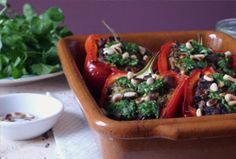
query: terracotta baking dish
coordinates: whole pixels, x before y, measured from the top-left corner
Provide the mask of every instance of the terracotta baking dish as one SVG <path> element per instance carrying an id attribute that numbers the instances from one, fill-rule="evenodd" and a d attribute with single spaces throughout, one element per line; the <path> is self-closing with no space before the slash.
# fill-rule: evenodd
<path id="1" fill-rule="evenodd" d="M 74 92 L 86 117 L 90 127 L 94 130 L 98 137 L 102 153 L 104 159 L 191 159 L 219 159 L 226 158 L 231 159 L 235 158 L 236 144 L 236 114 L 220 115 L 202 117 L 161 119 L 138 121 L 115 121 L 104 116 L 95 100 L 96 98 L 91 95 L 83 79 L 82 72 L 83 63 L 85 55 L 84 44 L 86 36 L 70 36 L 59 41 L 58 46 L 58 51 L 63 67 L 66 76 L 70 86 Z M 181 42 L 185 42 L 190 39 L 196 38 L 199 33 L 203 35 L 204 43 L 218 49 L 231 51 L 236 54 L 236 40 L 222 33 L 211 31 L 190 31 L 188 32 L 164 32 L 120 34 L 121 38 L 128 41 L 137 43 L 150 49 L 153 51 L 157 51 L 163 43 L 172 40 L 178 40 Z"/>

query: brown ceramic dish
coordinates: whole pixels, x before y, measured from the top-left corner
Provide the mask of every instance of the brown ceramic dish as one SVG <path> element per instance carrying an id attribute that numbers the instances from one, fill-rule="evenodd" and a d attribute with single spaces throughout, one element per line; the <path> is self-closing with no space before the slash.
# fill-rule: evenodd
<path id="1" fill-rule="evenodd" d="M 219 159 L 226 158 L 231 159 L 235 158 L 236 142 L 236 114 L 220 115 L 201 117 L 183 118 L 163 119 L 159 119 L 139 121 L 117 121 L 110 119 L 103 115 L 93 96 L 92 96 L 87 88 L 81 72 L 85 55 L 84 44 L 86 36 L 71 36 L 61 40 L 58 44 L 58 50 L 65 74 L 70 85 L 75 94 L 88 121 L 89 125 L 98 135 L 101 147 L 102 154 L 104 159 L 190 159 Z M 137 43 L 156 52 L 164 42 L 178 40 L 181 42 L 185 42 L 190 39 L 197 39 L 197 34 L 201 33 L 204 38 L 204 42 L 214 48 L 231 51 L 232 53 L 236 53 L 236 40 L 222 33 L 210 31 L 192 31 L 188 32 L 137 33 L 133 34 L 120 34 L 121 38 L 128 41 Z"/>

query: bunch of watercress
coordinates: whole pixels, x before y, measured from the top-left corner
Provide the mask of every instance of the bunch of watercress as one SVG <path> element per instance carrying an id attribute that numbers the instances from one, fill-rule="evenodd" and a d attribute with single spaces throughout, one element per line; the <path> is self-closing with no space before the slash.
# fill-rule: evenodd
<path id="1" fill-rule="evenodd" d="M 0 79 L 8 77 L 16 78 L 20 78 L 24 75 L 40 75 L 52 73 L 61 70 L 61 65 L 57 55 L 56 49 L 56 45 L 57 41 L 61 38 L 72 34 L 67 28 L 63 26 L 64 16 L 62 10 L 59 8 L 54 7 L 50 8 L 42 14 L 37 14 L 29 3 L 23 6 L 23 14 L 19 14 L 15 12 L 7 2 L 7 0 L 0 0 L 0 4 L 4 7 L 0 12 Z"/>

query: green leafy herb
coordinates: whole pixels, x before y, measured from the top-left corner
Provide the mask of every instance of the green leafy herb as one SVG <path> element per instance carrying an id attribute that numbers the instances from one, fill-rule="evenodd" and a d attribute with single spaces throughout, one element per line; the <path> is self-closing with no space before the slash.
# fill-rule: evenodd
<path id="1" fill-rule="evenodd" d="M 219 94 L 220 93 L 214 92 L 210 92 L 209 96 L 208 97 L 212 99 L 218 100 L 227 110 L 230 114 L 231 113 L 236 112 L 236 108 L 232 106 L 228 105 L 228 104 L 224 98 L 224 97 Z"/>
<path id="2" fill-rule="evenodd" d="M 156 80 L 153 84 L 149 85 L 145 82 L 147 81 L 142 82 L 136 86 L 137 90 L 138 93 L 143 94 L 150 92 L 157 91 L 164 87 L 164 81 L 161 79 L 157 79 L 159 80 Z"/>
<path id="3" fill-rule="evenodd" d="M 218 62 L 218 66 L 222 69 L 224 73 L 231 75 L 234 74 L 233 70 L 232 70 L 227 66 L 231 65 L 229 63 L 229 59 L 227 58 L 223 58 L 225 59 L 221 60 Z"/>
<path id="4" fill-rule="evenodd" d="M 25 75 L 37 75 L 46 74 L 54 72 L 61 70 L 60 62 L 59 61 L 56 50 L 56 45 L 57 41 L 61 38 L 72 34 L 66 27 L 63 27 L 64 16 L 61 9 L 54 7 L 49 9 L 45 12 L 39 15 L 34 11 L 33 7 L 29 4 L 25 4 L 23 7 L 23 15 L 18 14 L 9 7 L 6 0 L 0 0 L 0 4 L 4 6 L 4 9 L 0 13 L 0 78 L 4 78 L 8 77 L 19 78 Z"/>
<path id="5" fill-rule="evenodd" d="M 159 107 L 156 101 L 153 100 L 151 101 L 144 102 L 138 105 L 137 110 L 139 117 L 147 119 L 155 118 L 159 118 Z"/>
<path id="6" fill-rule="evenodd" d="M 107 112 L 108 110 L 108 114 L 112 117 L 117 118 L 115 119 L 127 120 L 131 120 L 136 118 L 136 114 L 137 106 L 134 101 L 130 100 L 128 100 L 124 99 L 126 100 L 121 100 L 118 102 L 114 103 L 109 106 Z"/>
<path id="7" fill-rule="evenodd" d="M 109 63 L 111 63 L 117 66 L 117 67 L 128 66 L 126 65 L 130 66 L 134 66 L 137 65 L 139 61 L 137 60 L 139 59 L 131 59 L 129 58 L 125 59 L 124 60 L 120 54 L 111 54 L 113 55 L 109 55 L 105 57 L 105 60 Z"/>

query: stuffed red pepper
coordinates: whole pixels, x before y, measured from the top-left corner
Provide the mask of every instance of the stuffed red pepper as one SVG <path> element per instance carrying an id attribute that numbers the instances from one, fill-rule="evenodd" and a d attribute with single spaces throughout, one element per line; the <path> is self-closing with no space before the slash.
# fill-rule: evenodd
<path id="1" fill-rule="evenodd" d="M 194 70 L 188 79 L 187 84 L 185 88 L 185 98 L 184 102 L 183 109 L 184 116 L 199 116 L 219 114 L 236 113 L 236 78 L 229 75 L 215 72 L 213 68 L 207 68 L 202 70 Z"/>
<path id="2" fill-rule="evenodd" d="M 117 72 L 116 74 L 110 75 L 106 81 L 102 94 L 100 104 L 104 111 L 107 116 L 116 120 L 142 120 L 146 119 L 167 118 L 175 117 L 176 114 L 180 107 L 182 102 L 185 80 L 183 77 L 178 77 L 177 73 L 167 73 L 164 75 L 160 76 L 156 74 L 149 74 L 141 78 L 136 77 L 132 72 L 124 73 L 126 72 Z"/>
<path id="3" fill-rule="evenodd" d="M 119 70 L 136 72 L 142 69 L 147 63 L 151 57 L 152 53 L 143 47 L 136 44 L 120 40 L 114 37 L 104 38 L 98 35 L 90 35 L 87 39 L 85 44 L 86 54 L 86 59 L 84 65 L 84 72 L 85 78 L 89 86 L 94 90 L 98 91 L 102 89 L 106 79 L 111 73 L 112 71 L 117 69 Z"/>
<path id="4" fill-rule="evenodd" d="M 170 42 L 165 44 L 161 47 L 161 51 L 158 60 L 158 67 L 160 74 L 164 73 L 167 71 L 173 71 L 182 74 L 189 75 L 193 69 L 202 69 L 207 67 L 211 67 L 215 69 L 217 72 L 224 73 L 235 76 L 236 70 L 235 65 L 236 63 L 235 58 L 230 51 L 215 51 L 210 48 L 204 46 L 201 42 L 194 40 L 190 40 L 185 43 L 174 42 Z"/>

